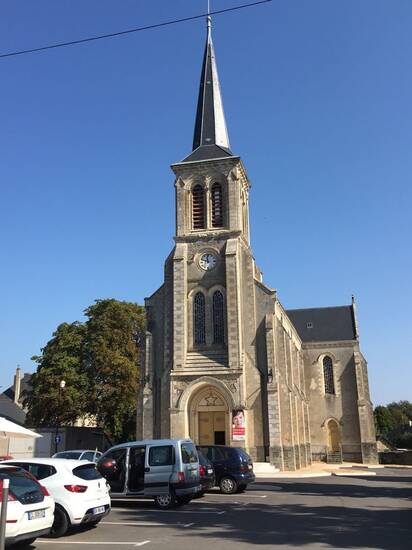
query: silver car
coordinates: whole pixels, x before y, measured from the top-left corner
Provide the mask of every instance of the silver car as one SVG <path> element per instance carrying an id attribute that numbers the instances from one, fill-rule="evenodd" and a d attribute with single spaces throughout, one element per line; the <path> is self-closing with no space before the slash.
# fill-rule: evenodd
<path id="1" fill-rule="evenodd" d="M 112 497 L 144 496 L 153 498 L 157 506 L 164 509 L 171 508 L 177 504 L 181 505 L 187 503 L 201 491 L 198 456 L 196 448 L 191 439 L 177 440 L 166 439 L 162 440 L 146 440 L 130 442 L 114 446 L 103 454 L 97 464 L 97 468 L 110 484 Z"/>

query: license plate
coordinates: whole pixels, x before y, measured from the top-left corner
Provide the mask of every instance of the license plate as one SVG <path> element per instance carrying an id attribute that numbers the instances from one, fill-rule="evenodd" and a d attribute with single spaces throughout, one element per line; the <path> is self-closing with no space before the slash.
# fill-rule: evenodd
<path id="1" fill-rule="evenodd" d="M 45 509 L 40 509 L 42 510 L 37 510 L 28 512 L 28 519 L 30 520 L 37 519 L 45 517 Z"/>
<path id="2" fill-rule="evenodd" d="M 212 474 L 213 473 L 213 469 L 208 469 L 207 472 L 208 474 Z"/>
<path id="3" fill-rule="evenodd" d="M 97 514 L 104 513 L 105 511 L 105 507 L 103 506 L 99 506 L 101 507 L 97 507 L 93 509 L 93 513 L 94 515 Z"/>

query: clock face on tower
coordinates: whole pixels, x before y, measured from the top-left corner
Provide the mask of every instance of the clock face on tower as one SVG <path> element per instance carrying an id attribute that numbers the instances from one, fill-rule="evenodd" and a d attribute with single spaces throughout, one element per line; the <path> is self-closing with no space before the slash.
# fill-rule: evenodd
<path id="1" fill-rule="evenodd" d="M 216 265 L 217 261 L 216 256 L 213 254 L 209 252 L 202 254 L 199 261 L 199 266 L 206 271 L 212 270 Z"/>

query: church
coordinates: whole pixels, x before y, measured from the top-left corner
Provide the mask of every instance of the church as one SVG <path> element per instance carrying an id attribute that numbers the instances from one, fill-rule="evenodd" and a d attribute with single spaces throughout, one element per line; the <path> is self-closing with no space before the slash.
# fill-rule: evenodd
<path id="1" fill-rule="evenodd" d="M 192 152 L 180 162 L 173 164 L 176 214 L 175 245 L 165 262 L 163 285 L 146 299 L 147 327 L 137 418 L 137 438 L 191 438 L 196 444 L 223 444 L 244 447 L 254 461 L 270 463 L 281 470 L 296 470 L 318 460 L 378 463 L 372 403 L 369 395 L 367 363 L 360 349 L 355 299 L 342 306 L 286 310 L 276 294 L 264 281 L 250 246 L 249 207 L 250 182 L 243 162 L 230 148 L 211 31 L 211 20 L 208 16 L 206 44 L 201 74 Z"/>

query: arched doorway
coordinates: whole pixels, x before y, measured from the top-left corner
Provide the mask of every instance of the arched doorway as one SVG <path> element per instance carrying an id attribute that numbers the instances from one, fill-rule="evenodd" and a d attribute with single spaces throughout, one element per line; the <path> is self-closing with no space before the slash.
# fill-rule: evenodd
<path id="1" fill-rule="evenodd" d="M 332 452 L 339 452 L 341 447 L 341 441 L 340 432 L 338 424 L 334 419 L 330 419 L 327 424 L 328 445 L 328 449 Z"/>
<path id="2" fill-rule="evenodd" d="M 192 440 L 198 444 L 230 444 L 230 434 L 229 407 L 222 393 L 212 386 L 207 386 L 198 391 L 191 400 L 189 406 L 189 433 Z"/>

